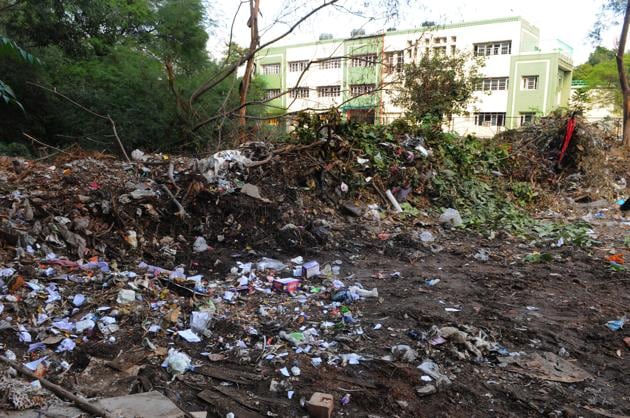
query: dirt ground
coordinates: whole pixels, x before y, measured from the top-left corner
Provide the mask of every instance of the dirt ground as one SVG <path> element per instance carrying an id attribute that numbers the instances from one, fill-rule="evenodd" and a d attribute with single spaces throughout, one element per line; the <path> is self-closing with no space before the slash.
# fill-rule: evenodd
<path id="1" fill-rule="evenodd" d="M 630 417 L 630 325 L 612 331 L 606 324 L 630 314 L 630 271 L 609 261 L 629 260 L 630 222 L 609 199 L 602 205 L 569 203 L 568 195 L 550 191 L 547 200 L 555 205 L 530 214 L 553 221 L 574 222 L 585 218 L 592 229 L 593 246 L 518 238 L 501 231 L 475 231 L 439 224 L 439 210 L 426 201 L 414 216 L 392 214 L 375 182 L 358 190 L 356 201 L 362 215 L 352 214 L 337 179 L 322 170 L 319 152 L 303 155 L 311 146 L 283 147 L 269 168 L 231 166 L 230 182 L 207 183 L 191 159 L 175 158 L 128 164 L 98 156 L 22 165 L 0 160 L 0 353 L 20 364 L 46 359 L 34 372 L 86 398 L 102 398 L 154 391 L 162 393 L 186 413 L 204 411 L 211 417 L 308 417 L 306 403 L 316 391 L 334 396 L 334 417 L 562 417 Z M 0 417 L 14 404 L 16 391 L 30 401 L 21 405 L 44 414 L 48 405 L 60 400 L 28 387 L 29 378 L 13 374 L 0 362 Z M 303 279 L 295 293 L 272 290 L 273 279 L 298 276 L 296 256 L 319 262 L 321 275 Z M 191 331 L 193 312 L 208 312 L 213 319 L 202 329 Z M 191 357 L 184 371 L 165 363 L 177 351 Z M 369 293 L 358 300 L 340 298 L 340 293 L 360 284 Z M 265 257 L 275 258 L 288 266 L 280 271 L 256 266 Z M 383 206 L 373 217 L 367 204 L 377 201 Z M 196 241 L 202 236 L 207 247 L 194 252 Z M 187 342 L 188 330 L 201 341 Z M 132 291 L 131 300 L 121 300 L 121 294 Z M 249 274 L 247 262 L 258 267 Z"/>
<path id="2" fill-rule="evenodd" d="M 342 260 L 340 279 L 346 283 L 359 282 L 367 289 L 377 287 L 379 296 L 346 304 L 356 322 L 321 331 L 325 340 L 338 343 L 332 348 L 314 347 L 311 353 L 299 353 L 277 337 L 280 329 L 292 330 L 338 319 L 329 307 L 331 293 L 312 294 L 303 306 L 288 294 L 245 294 L 231 304 L 218 307 L 209 338 L 200 343 L 187 343 L 163 332 L 151 337 L 144 330 L 152 314 L 147 302 L 120 310 L 120 331 L 114 343 L 92 338 L 64 356 L 73 367 L 59 379 L 64 386 L 88 396 L 114 396 L 154 389 L 164 393 L 185 411 L 207 410 L 210 416 L 225 416 L 229 411 L 240 417 L 308 415 L 301 404 L 314 392 L 332 393 L 336 401 L 333 416 L 367 417 L 619 416 L 630 415 L 630 347 L 624 344 L 628 328 L 613 332 L 605 324 L 628 313 L 630 280 L 629 272 L 612 272 L 604 258 L 628 233 L 629 227 L 618 218 L 600 222 L 596 229 L 605 244 L 595 249 L 584 250 L 571 247 L 552 248 L 553 261 L 534 263 L 523 261 L 525 255 L 535 250 L 526 242 L 510 238 L 488 240 L 475 233 L 428 227 L 437 238 L 432 247 L 394 238 L 379 240 L 375 235 L 380 229 L 396 231 L 396 227 L 356 223 L 343 226 L 346 238 L 336 251 L 310 252 L 304 258 L 319 260 L 321 265 Z M 566 384 L 527 374 L 529 369 L 506 360 L 505 356 L 516 358 L 534 353 L 558 353 L 563 349 L 566 360 L 589 374 L 585 380 Z M 262 247 L 248 253 L 239 248 L 218 245 L 213 252 L 190 260 L 202 271 L 221 281 L 235 261 L 255 261 L 262 255 L 285 260 L 296 255 Z M 489 341 L 499 343 L 505 352 L 485 351 L 478 359 L 453 339 L 433 346 L 431 329 L 453 326 L 474 336 L 483 331 Z M 437 393 L 420 396 L 415 391 L 426 384 L 417 366 L 425 359 L 432 359 L 452 383 L 438 386 Z M 167 347 L 175 347 L 188 353 L 199 367 L 174 378 L 161 365 Z M 399 343 L 416 349 L 418 358 L 410 363 L 400 359 L 382 359 Z M 28 355 L 11 328 L 0 331 L 3 344 L 21 357 Z M 334 357 L 343 353 L 355 353 L 363 357 L 359 365 L 341 364 Z M 100 290 L 98 305 L 116 299 L 117 287 Z M 300 376 L 283 377 L 279 369 L 299 366 Z M 330 283 L 324 278 L 312 278 L 303 283 L 316 287 Z M 473 257 L 482 247 L 490 257 L 486 262 Z M 309 360 L 317 353 L 324 361 L 316 368 Z M 270 310 L 266 317 L 256 314 L 261 304 Z M 210 362 L 203 352 L 225 355 Z M 209 389 L 210 404 L 197 395 Z M 269 388 L 273 380 L 281 384 L 276 393 Z M 181 310 L 189 312 L 194 302 L 186 301 Z M 350 402 L 342 406 L 339 399 L 350 393 Z M 147 336 L 159 350 L 148 349 Z M 432 278 L 440 281 L 431 287 L 425 283 Z M 288 353 L 268 360 L 268 354 Z M 235 342 L 240 340 L 246 344 L 240 350 Z M 286 397 L 289 390 L 294 392 L 292 399 Z M 265 342 L 264 352 L 258 343 Z"/>

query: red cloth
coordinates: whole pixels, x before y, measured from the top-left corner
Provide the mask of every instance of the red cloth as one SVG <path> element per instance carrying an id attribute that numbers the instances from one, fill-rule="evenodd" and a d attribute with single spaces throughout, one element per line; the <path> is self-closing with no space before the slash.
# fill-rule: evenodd
<path id="1" fill-rule="evenodd" d="M 571 117 L 568 121 L 567 125 L 564 139 L 563 143 L 559 157 L 558 164 L 560 164 L 564 158 L 565 154 L 573 135 L 575 129 L 576 123 L 575 117 Z"/>

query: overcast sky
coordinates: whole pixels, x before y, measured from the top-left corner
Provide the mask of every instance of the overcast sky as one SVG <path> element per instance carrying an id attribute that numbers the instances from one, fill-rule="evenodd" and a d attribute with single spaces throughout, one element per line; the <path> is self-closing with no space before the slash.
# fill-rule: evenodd
<path id="1" fill-rule="evenodd" d="M 413 0 L 400 0 L 402 4 L 398 19 L 387 21 L 383 18 L 385 8 L 372 5 L 378 1 L 385 2 L 392 0 L 340 0 L 341 7 L 329 7 L 319 12 L 301 25 L 294 34 L 282 41 L 283 44 L 316 40 L 321 32 L 331 33 L 336 37 L 348 37 L 353 28 L 365 27 L 367 33 L 390 27 L 402 29 L 416 27 L 424 21 L 434 21 L 442 24 L 510 16 L 521 16 L 539 28 L 542 42 L 559 38 L 574 48 L 573 60 L 576 65 L 585 61 L 594 47 L 587 38 L 597 16 L 602 0 Z M 322 4 L 323 0 L 260 0 L 262 16 L 260 25 L 262 43 L 283 32 L 300 17 L 318 5 Z M 215 54 L 223 51 L 228 39 L 230 26 L 240 0 L 208 0 L 212 6 L 208 16 L 218 24 L 209 43 L 209 49 Z M 242 46 L 247 46 L 249 42 L 249 33 L 246 23 L 249 11 L 248 1 L 242 6 L 235 23 L 234 40 Z M 617 38 L 618 26 L 605 33 L 603 45 L 610 48 L 614 47 Z"/>

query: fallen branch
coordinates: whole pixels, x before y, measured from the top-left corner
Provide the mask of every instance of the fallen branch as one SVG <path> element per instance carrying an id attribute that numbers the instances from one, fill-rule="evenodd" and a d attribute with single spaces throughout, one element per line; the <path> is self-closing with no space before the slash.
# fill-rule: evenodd
<path id="1" fill-rule="evenodd" d="M 72 402 L 84 411 L 96 416 L 106 418 L 114 418 L 114 416 L 105 410 L 91 403 L 84 398 L 80 397 L 42 377 L 38 377 L 28 369 L 17 363 L 3 356 L 0 356 L 0 361 L 10 366 L 22 374 L 32 379 L 38 380 L 41 384 L 41 385 L 57 395 Z"/>
<path id="2" fill-rule="evenodd" d="M 162 184 L 161 186 L 163 190 L 167 193 L 178 208 L 178 212 L 175 214 L 179 217 L 184 218 L 190 217 L 189 216 L 185 209 L 168 188 L 166 185 Z"/>
<path id="3" fill-rule="evenodd" d="M 56 151 L 67 155 L 71 155 L 71 154 L 63 150 L 47 144 L 43 142 L 24 132 L 23 131 L 23 135 L 34 142 L 48 148 L 50 148 Z M 46 158 L 47 158 L 51 156 L 46 156 Z"/>

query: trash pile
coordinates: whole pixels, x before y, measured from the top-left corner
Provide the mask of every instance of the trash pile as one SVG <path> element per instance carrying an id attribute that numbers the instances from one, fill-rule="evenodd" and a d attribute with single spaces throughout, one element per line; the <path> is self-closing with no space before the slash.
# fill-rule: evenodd
<path id="1" fill-rule="evenodd" d="M 13 332 L 16 338 L 5 338 L 0 354 L 30 370 L 36 377 L 58 382 L 67 382 L 66 375 L 82 371 L 75 353 L 109 352 L 107 367 L 133 375 L 150 366 L 162 368 L 161 379 L 167 382 L 189 373 L 207 376 L 238 383 L 245 377 L 267 382 L 269 393 L 289 400 L 307 395 L 301 391 L 300 376 L 306 371 L 311 375 L 319 369 L 343 369 L 369 363 L 413 364 L 416 368 L 417 397 L 428 396 L 448 387 L 456 377 L 438 365 L 437 360 L 501 363 L 525 353 L 510 352 L 485 331 L 471 326 L 434 326 L 424 331 L 411 329 L 401 334 L 384 329 L 380 323 L 362 319 L 365 306 L 385 302 L 377 288 L 365 288 L 356 274 L 348 274 L 345 263 L 338 259 L 322 265 L 318 261 L 295 257 L 285 261 L 258 256 L 253 252 L 233 255 L 235 262 L 222 279 L 213 279 L 181 266 L 171 270 L 144 262 L 125 270 L 115 263 L 96 258 L 76 261 L 50 253 L 43 258 L 30 254 L 31 265 L 10 263 L 0 270 L 0 330 L 6 336 Z M 22 388 L 10 386 L 22 396 L 8 392 L 6 409 L 22 409 L 60 403 L 35 382 Z M 212 365 L 226 363 L 254 366 L 263 373 L 259 376 L 240 373 L 238 377 L 228 376 Z M 401 342 L 388 347 L 364 345 L 367 333 L 397 335 Z M 314 411 L 321 397 L 333 398 L 338 394 L 313 394 L 314 399 L 300 401 L 302 406 Z M 213 404 L 217 392 L 207 389 L 197 395 Z M 346 393 L 335 401 L 345 405 L 351 403 L 351 393 Z M 283 414 L 283 404 L 270 406 L 266 412 Z M 392 272 L 387 280 L 401 280 L 400 272 Z M 426 286 L 436 286 L 440 280 L 426 281 Z M 447 312 L 458 312 L 460 308 L 445 308 Z M 89 383 L 80 384 L 75 389 L 85 389 Z M 127 356 L 139 349 L 141 356 Z"/>
<path id="2" fill-rule="evenodd" d="M 200 253 L 221 242 L 246 243 L 276 240 L 276 246 L 300 250 L 333 242 L 329 225 L 322 218 L 344 214 L 380 220 L 382 212 L 390 206 L 400 212 L 400 204 L 409 196 L 417 175 L 416 167 L 429 153 L 419 139 L 409 138 L 408 145 L 396 145 L 395 141 L 376 143 L 373 158 L 362 158 L 363 152 L 355 153 L 350 143 L 335 135 L 331 141 L 323 140 L 306 146 L 293 144 L 274 148 L 263 143 L 249 143 L 238 149 L 222 151 L 203 159 L 144 154 L 140 149 L 132 152 L 133 162 L 123 163 L 102 157 L 73 160 L 64 155 L 53 165 L 21 160 L 5 161 L 0 167 L 0 212 L 3 220 L 0 226 L 0 237 L 16 248 L 18 257 L 39 249 L 45 254 L 53 252 L 72 254 L 77 258 L 86 259 L 94 256 L 116 259 L 135 257 L 157 262 L 170 268 L 184 260 L 190 252 Z"/>
<path id="3" fill-rule="evenodd" d="M 500 142 L 504 142 L 510 145 L 510 162 L 507 166 L 506 175 L 514 180 L 537 184 L 544 188 L 549 187 L 569 192 L 592 193 L 594 198 L 601 197 L 613 197 L 627 187 L 627 162 L 610 153 L 612 148 L 619 145 L 619 139 L 615 132 L 601 123 L 591 123 L 579 116 L 575 117 L 575 128 L 561 161 L 560 156 L 567 129 L 568 117 L 550 116 L 539 119 L 538 123 L 525 126 L 499 134 L 494 140 Z"/>
<path id="4" fill-rule="evenodd" d="M 462 245 L 479 238 L 459 231 L 465 224 L 464 213 L 447 206 L 427 215 L 410 204 L 435 175 L 431 147 L 420 137 L 381 138 L 367 134 L 356 142 L 334 135 L 306 144 L 249 144 L 199 159 L 133 151 L 131 163 L 115 162 L 104 156 L 61 157 L 52 164 L 15 160 L 0 162 L 0 408 L 9 410 L 60 407 L 62 398 L 89 412 L 91 403 L 73 399 L 55 389 L 55 384 L 89 397 L 103 397 L 99 409 L 141 394 L 166 402 L 176 392 L 177 406 L 167 403 L 166 408 L 210 410 L 222 416 L 328 416 L 337 408 L 350 415 L 383 407 L 382 393 L 387 393 L 387 415 L 412 416 L 420 401 L 451 391 L 466 369 L 481 366 L 554 381 L 579 383 L 590 375 L 565 359 L 569 354 L 535 353 L 519 339 L 506 340 L 514 325 L 499 330 L 487 327 L 509 314 L 498 310 L 475 324 L 463 298 L 455 301 L 441 276 L 425 274 L 425 264 L 414 265 L 409 277 L 393 268 L 375 269 L 371 258 L 391 256 L 411 262 L 449 255 L 446 246 L 457 248 L 458 264 L 468 273 L 477 263 L 488 269 L 494 259 L 509 260 L 486 243 L 463 257 Z M 485 274 L 470 281 L 468 288 L 505 274 Z M 403 307 L 397 305 L 405 296 L 428 296 L 421 305 L 420 298 Z M 625 316 L 600 328 L 623 330 Z M 426 318 L 410 320 L 420 305 Z M 440 260 L 436 272 L 453 266 Z M 509 287 L 503 282 L 489 293 Z"/>

